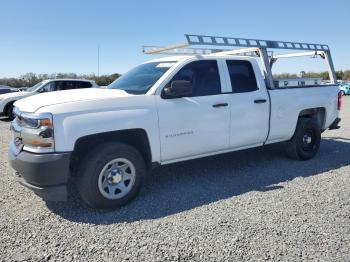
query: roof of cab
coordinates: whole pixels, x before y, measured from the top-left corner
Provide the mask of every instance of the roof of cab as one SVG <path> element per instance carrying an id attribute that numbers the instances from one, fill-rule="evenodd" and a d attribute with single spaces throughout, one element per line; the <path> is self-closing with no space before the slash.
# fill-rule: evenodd
<path id="1" fill-rule="evenodd" d="M 166 56 L 168 57 L 164 57 L 153 59 L 146 62 L 176 62 L 186 58 L 190 58 L 192 56 Z"/>

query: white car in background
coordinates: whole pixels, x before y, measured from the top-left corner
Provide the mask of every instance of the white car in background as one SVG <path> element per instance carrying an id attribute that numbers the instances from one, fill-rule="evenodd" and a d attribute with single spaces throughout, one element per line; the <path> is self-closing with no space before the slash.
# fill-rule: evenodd
<path id="1" fill-rule="evenodd" d="M 13 92 L 5 94 L 0 95 L 0 115 L 4 115 L 12 120 L 14 118 L 13 111 L 13 106 L 14 102 L 20 99 L 24 98 L 41 93 L 56 91 L 75 89 L 88 88 L 100 88 L 95 82 L 91 80 L 77 79 L 53 79 L 49 80 L 45 80 L 33 86 L 28 88 L 23 91 L 17 92 Z"/>
<path id="2" fill-rule="evenodd" d="M 0 94 L 2 94 L 14 92 L 18 91 L 18 89 L 9 87 L 10 86 L 0 85 Z"/>

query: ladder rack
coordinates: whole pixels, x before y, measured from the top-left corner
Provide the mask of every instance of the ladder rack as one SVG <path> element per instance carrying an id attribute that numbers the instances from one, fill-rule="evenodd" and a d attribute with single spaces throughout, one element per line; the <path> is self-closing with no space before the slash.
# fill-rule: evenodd
<path id="1" fill-rule="evenodd" d="M 257 47 L 262 48 L 283 49 L 287 49 L 317 51 L 325 51 L 329 50 L 328 45 L 320 44 L 301 43 L 293 42 L 278 41 L 264 40 L 252 39 L 229 37 L 206 36 L 200 35 L 195 35 L 185 34 L 186 40 L 187 38 L 188 45 L 204 45 L 215 46 L 238 47 Z"/>
<path id="2" fill-rule="evenodd" d="M 271 67 L 278 59 L 283 58 L 306 56 L 319 56 L 327 62 L 329 75 L 332 84 L 336 84 L 336 76 L 329 48 L 329 46 L 325 44 L 316 44 L 297 42 L 276 41 L 230 37 L 213 36 L 203 35 L 185 34 L 186 43 L 179 44 L 166 47 L 148 46 L 143 46 L 143 53 L 148 54 L 186 55 L 246 55 L 259 57 L 262 63 L 265 77 L 268 88 L 273 89 L 274 85 Z M 288 54 L 274 55 L 274 53 L 269 53 L 270 49 L 298 50 L 309 51 Z M 231 49 L 238 47 L 241 49 Z"/>

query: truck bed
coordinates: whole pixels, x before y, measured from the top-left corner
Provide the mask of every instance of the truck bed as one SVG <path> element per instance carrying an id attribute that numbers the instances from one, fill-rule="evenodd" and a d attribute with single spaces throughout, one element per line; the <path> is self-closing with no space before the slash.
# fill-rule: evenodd
<path id="1" fill-rule="evenodd" d="M 301 112 L 310 108 L 319 108 L 325 112 L 322 120 L 322 129 L 327 129 L 338 116 L 337 104 L 338 106 L 338 87 L 335 85 L 319 85 L 321 86 L 287 88 L 283 88 L 268 90 L 270 97 L 270 130 L 266 143 L 271 143 L 281 141 L 289 140 L 293 135 L 300 112 Z"/>

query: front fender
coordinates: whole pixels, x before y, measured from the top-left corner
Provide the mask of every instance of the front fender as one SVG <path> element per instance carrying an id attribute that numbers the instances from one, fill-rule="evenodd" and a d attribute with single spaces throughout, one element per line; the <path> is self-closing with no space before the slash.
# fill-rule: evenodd
<path id="1" fill-rule="evenodd" d="M 69 109 L 70 106 L 65 104 L 55 105 L 55 110 L 47 111 L 53 113 L 55 148 L 55 152 L 62 152 L 73 151 L 75 143 L 79 138 L 100 133 L 119 131 L 131 129 L 141 129 L 145 130 L 148 136 L 152 157 L 152 161 L 159 161 L 160 157 L 160 152 L 158 123 L 158 119 L 153 96 L 148 96 L 138 102 L 129 101 L 128 106 L 123 106 L 124 103 L 118 103 L 118 106 L 111 107 L 107 105 L 103 108 L 99 108 L 99 102 L 89 102 L 89 106 L 90 110 L 81 111 L 81 106 L 75 105 L 74 107 L 80 110 Z M 67 112 L 58 113 L 58 111 L 63 111 L 65 107 Z M 94 110 L 93 106 L 97 107 Z M 45 108 L 41 110 L 46 111 Z"/>

